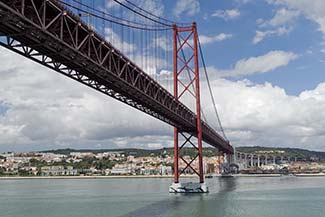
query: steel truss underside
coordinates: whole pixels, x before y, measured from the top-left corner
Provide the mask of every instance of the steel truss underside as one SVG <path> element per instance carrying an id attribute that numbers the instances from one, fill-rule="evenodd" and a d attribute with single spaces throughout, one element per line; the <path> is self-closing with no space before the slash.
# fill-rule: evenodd
<path id="1" fill-rule="evenodd" d="M 89 28 L 80 19 L 54 0 L 0 0 L 0 45 L 58 72 L 120 101 L 141 111 L 176 127 L 181 131 L 196 136 L 196 115 L 172 95 L 114 47 Z M 202 121 L 202 128 L 203 140 L 210 145 L 226 153 L 233 153 L 233 147 L 215 131 Z"/>

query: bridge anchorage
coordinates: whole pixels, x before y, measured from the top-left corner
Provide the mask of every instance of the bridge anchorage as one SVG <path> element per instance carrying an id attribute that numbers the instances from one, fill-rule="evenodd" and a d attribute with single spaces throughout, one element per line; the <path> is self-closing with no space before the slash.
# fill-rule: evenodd
<path id="1" fill-rule="evenodd" d="M 174 127 L 174 181 L 168 191 L 177 193 L 190 192 L 209 192 L 204 182 L 202 151 L 202 142 L 219 149 L 219 151 L 231 155 L 234 151 L 228 140 L 201 119 L 200 85 L 199 66 L 199 54 L 204 60 L 200 47 L 196 24 L 188 25 L 172 24 L 172 22 L 154 15 L 138 7 L 128 0 L 123 1 L 113 0 L 119 5 L 135 15 L 155 23 L 149 28 L 145 25 L 139 25 L 139 21 L 134 22 L 111 15 L 85 5 L 77 0 L 66 1 L 62 0 L 0 0 L 0 45 L 33 61 L 49 68 L 61 74 L 96 90 L 121 102 L 168 124 Z M 136 32 L 169 30 L 173 30 L 173 62 L 174 94 L 170 93 L 164 86 L 144 71 L 145 67 L 141 67 L 129 58 L 121 51 L 115 47 L 114 41 L 110 41 L 96 31 L 95 27 L 84 22 L 78 12 L 106 22 L 110 22 L 127 28 L 135 28 Z M 199 178 L 199 182 L 194 184 L 190 183 L 180 184 L 180 176 L 188 170 L 192 170 Z M 192 159 L 187 159 L 182 154 L 186 146 L 194 147 L 198 154 Z M 192 96 L 195 103 L 195 111 L 193 111 L 181 101 L 186 94 Z M 186 74 L 190 77 L 185 83 L 182 79 Z M 186 58 L 185 53 L 190 55 Z"/>

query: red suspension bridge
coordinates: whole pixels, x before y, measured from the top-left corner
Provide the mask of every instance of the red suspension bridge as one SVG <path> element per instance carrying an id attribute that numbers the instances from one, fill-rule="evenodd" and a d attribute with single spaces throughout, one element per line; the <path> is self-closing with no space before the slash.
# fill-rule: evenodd
<path id="1" fill-rule="evenodd" d="M 43 65 L 154 117 L 174 127 L 174 184 L 172 190 L 184 189 L 179 183 L 179 176 L 187 169 L 192 169 L 199 177 L 200 184 L 204 183 L 202 155 L 202 141 L 226 154 L 233 154 L 234 150 L 225 136 L 217 111 L 206 69 L 196 24 L 177 23 L 160 17 L 127 0 L 123 1 L 114 0 L 109 2 L 103 0 L 100 8 L 99 1 L 92 1 L 88 4 L 75 0 L 0 0 L 0 45 Z M 211 127 L 207 121 L 201 105 L 200 92 L 200 79 L 205 78 L 199 73 L 200 67 L 200 56 L 202 66 L 216 117 L 218 131 Z M 192 146 L 197 150 L 197 154 L 192 160 L 187 161 L 182 157 L 181 150 L 187 146 Z M 184 162 L 186 166 L 179 168 L 180 161 Z M 199 185 L 198 190 L 203 191 L 208 190 Z M 198 166 L 194 167 L 195 162 Z"/>

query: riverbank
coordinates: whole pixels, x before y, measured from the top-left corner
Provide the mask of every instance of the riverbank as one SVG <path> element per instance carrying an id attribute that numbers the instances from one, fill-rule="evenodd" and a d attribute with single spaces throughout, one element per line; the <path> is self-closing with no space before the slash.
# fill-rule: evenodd
<path id="1" fill-rule="evenodd" d="M 287 175 L 281 174 L 236 174 L 233 176 L 238 177 L 281 177 L 285 176 L 302 177 L 325 177 L 325 173 L 317 173 L 311 174 L 305 173 L 301 173 L 299 174 L 291 174 Z"/>
<path id="2" fill-rule="evenodd" d="M 325 177 L 325 173 L 318 173 L 310 174 L 306 173 L 302 173 L 300 174 L 295 174 L 295 176 L 300 177 Z"/>
<path id="3" fill-rule="evenodd" d="M 159 175 L 140 175 L 132 176 L 120 175 L 118 176 L 4 176 L 0 177 L 0 180 L 4 180 L 27 179 L 122 179 L 131 178 L 135 179 L 152 178 L 166 178 L 170 179 L 174 177 L 171 175 L 167 175 L 163 176 Z M 198 177 L 195 175 L 185 175 L 187 176 L 182 176 L 182 178 L 189 178 Z"/>
<path id="4" fill-rule="evenodd" d="M 302 177 L 325 177 L 325 173 L 316 173 L 312 174 L 311 172 L 311 174 L 307 173 L 301 173 L 299 174 L 291 174 L 287 175 L 281 174 L 236 174 L 233 176 L 238 177 L 281 177 L 285 176 Z"/>
<path id="5" fill-rule="evenodd" d="M 233 176 L 238 177 L 280 177 L 283 175 L 281 174 L 236 174 Z"/>

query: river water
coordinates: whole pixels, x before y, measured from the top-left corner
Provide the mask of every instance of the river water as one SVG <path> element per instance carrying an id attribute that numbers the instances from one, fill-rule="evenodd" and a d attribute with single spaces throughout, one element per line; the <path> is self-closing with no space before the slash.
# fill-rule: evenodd
<path id="1" fill-rule="evenodd" d="M 206 180 L 211 192 L 206 194 L 177 195 L 167 193 L 171 179 L 110 179 L 82 180 L 78 179 L 68 180 L 64 179 L 58 180 L 0 180 L 0 217 L 7 217 L 137 217 L 225 217 L 325 217 L 325 178 L 319 177 L 279 177 L 267 178 L 240 177 L 236 178 L 212 178 Z"/>

